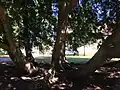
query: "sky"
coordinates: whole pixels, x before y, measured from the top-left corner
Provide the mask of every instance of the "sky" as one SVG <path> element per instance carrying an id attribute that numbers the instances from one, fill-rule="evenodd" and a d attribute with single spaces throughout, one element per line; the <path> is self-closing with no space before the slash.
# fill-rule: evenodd
<path id="1" fill-rule="evenodd" d="M 54 16 L 58 16 L 58 9 L 59 11 L 58 6 L 58 2 L 57 4 L 58 0 L 55 0 L 53 4 L 52 3 L 52 7 L 51 7 L 53 12 L 52 15 Z M 79 0 L 79 4 L 80 4 L 85 0 Z"/>
<path id="2" fill-rule="evenodd" d="M 103 13 L 102 8 L 100 3 L 92 3 L 92 7 L 94 11 L 97 15 L 98 22 L 99 21 L 103 19 L 103 16 L 101 14 Z M 52 4 L 52 8 L 51 6 L 53 12 L 52 15 L 53 16 L 58 16 L 58 10 L 59 12 L 58 6 L 58 2 L 57 4 L 58 0 L 54 0 L 56 1 Z M 84 3 L 84 0 L 79 0 L 79 5 Z M 109 11 L 108 9 L 107 15 L 109 15 Z M 91 2 L 92 2 L 92 0 L 88 1 Z M 104 0 L 101 1 L 103 2 Z"/>
<path id="3" fill-rule="evenodd" d="M 58 16 L 58 9 L 59 11 L 58 7 L 58 3 L 53 3 L 51 8 L 52 8 L 53 13 L 51 14 L 54 16 Z"/>
<path id="4" fill-rule="evenodd" d="M 57 4 L 58 0 L 54 0 L 56 1 L 52 4 L 52 8 L 51 6 L 53 12 L 52 15 L 54 16 L 58 16 L 58 10 L 59 12 L 58 6 L 58 2 Z M 96 3 L 98 4 L 93 4 L 93 9 L 96 9 L 96 13 L 98 13 L 98 17 L 100 18 L 99 14 L 101 14 L 100 10 L 101 12 L 101 9 L 100 4 Z M 84 1 L 84 0 L 79 0 L 79 5 L 85 2 Z"/>

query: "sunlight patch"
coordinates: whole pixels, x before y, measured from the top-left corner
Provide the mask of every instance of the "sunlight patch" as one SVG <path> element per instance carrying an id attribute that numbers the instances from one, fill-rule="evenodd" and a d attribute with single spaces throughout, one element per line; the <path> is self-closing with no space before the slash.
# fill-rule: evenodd
<path id="1" fill-rule="evenodd" d="M 58 78 L 56 77 L 54 77 L 48 81 L 51 83 L 56 83 L 54 82 L 58 81 Z"/>
<path id="2" fill-rule="evenodd" d="M 26 66 L 29 71 L 31 67 L 31 65 L 32 64 L 28 63 L 24 65 Z"/>
<path id="3" fill-rule="evenodd" d="M 31 80 L 31 78 L 30 77 L 26 77 L 22 76 L 21 78 L 24 80 Z"/>
<path id="4" fill-rule="evenodd" d="M 16 81 L 20 79 L 17 77 L 12 77 L 9 79 L 14 80 Z"/>

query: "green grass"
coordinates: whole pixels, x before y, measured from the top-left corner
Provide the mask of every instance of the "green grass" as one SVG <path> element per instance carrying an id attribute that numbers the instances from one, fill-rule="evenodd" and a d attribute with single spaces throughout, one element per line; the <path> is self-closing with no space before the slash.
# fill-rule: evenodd
<path id="1" fill-rule="evenodd" d="M 86 62 L 92 57 L 90 56 L 67 56 L 68 61 L 71 62 L 76 62 L 74 63 L 82 62 Z"/>
<path id="2" fill-rule="evenodd" d="M 69 62 L 79 63 L 80 62 L 84 62 L 88 61 L 91 57 L 92 56 L 66 56 Z M 46 62 L 50 63 L 51 61 L 51 56 L 40 56 L 35 58 L 37 62 Z"/>
<path id="3" fill-rule="evenodd" d="M 86 62 L 91 59 L 93 55 L 88 55 L 84 56 L 66 56 L 69 62 L 79 63 L 80 62 Z M 50 63 L 51 61 L 51 56 L 37 56 L 39 57 L 35 57 L 35 58 L 37 62 L 41 62 Z M 120 60 L 120 58 L 114 58 L 111 60 L 116 61 Z"/>
<path id="4" fill-rule="evenodd" d="M 89 61 L 92 57 L 93 56 L 67 56 L 68 61 L 71 62 L 79 63 L 80 62 L 85 62 Z M 113 58 L 112 61 L 116 61 L 120 60 L 120 58 Z"/>
<path id="5" fill-rule="evenodd" d="M 80 62 L 85 62 L 89 60 L 89 58 L 68 58 L 68 61 L 71 62 L 79 63 Z"/>

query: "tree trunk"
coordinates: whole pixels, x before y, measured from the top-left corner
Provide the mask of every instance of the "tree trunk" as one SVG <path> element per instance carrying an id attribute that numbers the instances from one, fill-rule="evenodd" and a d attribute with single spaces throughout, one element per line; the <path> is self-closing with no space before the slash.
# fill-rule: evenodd
<path id="1" fill-rule="evenodd" d="M 18 47 L 15 52 L 11 51 L 8 51 L 8 53 L 10 57 L 16 66 L 17 68 L 20 72 L 22 74 L 34 75 L 37 74 L 37 70 L 38 70 L 34 65 L 32 62 L 28 61 L 22 53 Z"/>
<path id="2" fill-rule="evenodd" d="M 60 64 L 60 57 L 63 53 L 64 55 L 63 50 L 61 53 L 61 51 L 64 45 L 64 43 L 62 39 L 63 38 L 65 37 L 62 37 L 62 30 L 64 33 L 67 27 L 67 20 L 69 12 L 73 9 L 71 8 L 75 8 L 73 7 L 77 4 L 78 0 L 74 0 L 69 3 L 69 4 L 64 1 L 61 1 L 59 0 L 58 5 L 59 3 L 59 11 L 58 22 L 58 26 L 56 30 L 56 34 L 57 34 L 55 43 L 52 55 L 52 59 L 53 65 L 55 69 L 55 70 L 59 72 L 61 67 Z"/>
<path id="3" fill-rule="evenodd" d="M 4 11 L 5 13 L 5 11 L 3 7 L 1 5 L 0 8 L 0 22 L 2 25 L 3 32 L 6 38 L 7 45 L 6 46 L 6 47 L 0 47 L 7 50 L 10 57 L 14 63 L 19 69 L 20 71 L 27 72 L 29 74 L 35 74 L 33 73 L 37 72 L 37 68 L 35 67 L 34 67 L 33 63 L 28 61 L 29 60 L 26 60 L 24 55 L 22 53 L 20 49 L 17 45 L 15 39 L 14 41 L 13 35 L 11 30 L 11 26 L 9 24 L 8 20 L 7 15 L 5 15 Z M 2 44 L 0 45 L 2 46 Z"/>
<path id="4" fill-rule="evenodd" d="M 84 50 L 83 56 L 87 55 L 86 54 L 85 49 L 85 45 L 83 46 Z"/>
<path id="5" fill-rule="evenodd" d="M 67 73 L 68 75 L 68 77 L 75 78 L 77 78 L 90 75 L 91 74 L 97 69 L 101 66 L 107 62 L 107 60 L 111 60 L 111 58 L 120 58 L 120 29 L 119 31 L 120 27 L 120 21 L 117 26 L 114 31 L 115 31 L 112 35 L 107 37 L 107 38 L 103 43 L 101 47 L 91 59 L 84 65 L 80 68 L 76 70 L 71 71 Z"/>
<path id="6" fill-rule="evenodd" d="M 31 39 L 30 35 L 29 28 L 29 20 L 28 22 L 29 18 L 28 12 L 25 8 L 23 11 L 24 11 L 23 19 L 24 29 L 23 31 L 24 35 L 23 33 L 24 37 L 24 43 L 26 56 L 26 59 L 30 61 L 31 62 L 35 62 L 34 59 L 33 55 L 32 54 L 32 45 L 30 37 Z"/>

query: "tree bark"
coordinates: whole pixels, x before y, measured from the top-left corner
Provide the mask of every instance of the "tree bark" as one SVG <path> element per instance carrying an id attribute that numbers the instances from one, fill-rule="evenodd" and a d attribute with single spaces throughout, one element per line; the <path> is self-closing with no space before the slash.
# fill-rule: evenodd
<path id="1" fill-rule="evenodd" d="M 103 43 L 101 47 L 91 59 L 85 64 L 80 68 L 79 69 L 68 72 L 67 73 L 68 75 L 66 76 L 73 78 L 78 78 L 90 75 L 91 74 L 97 69 L 101 66 L 107 62 L 107 60 L 111 60 L 111 58 L 120 58 L 120 29 L 119 31 L 120 27 L 120 22 L 119 22 L 116 27 L 114 31 L 116 31 L 111 35 L 107 37 L 107 38 Z"/>
<path id="2" fill-rule="evenodd" d="M 65 32 L 67 25 L 67 20 L 69 12 L 74 8 L 78 1 L 79 0 L 72 0 L 69 4 L 68 6 L 68 4 L 64 2 L 59 0 L 58 2 L 59 6 L 59 11 L 58 22 L 58 26 L 56 30 L 56 36 L 57 34 L 56 39 L 53 51 L 52 55 L 52 59 L 53 65 L 55 69 L 55 70 L 59 72 L 61 67 L 60 66 L 60 57 L 62 48 L 64 45 L 63 46 L 64 43 L 62 41 L 62 36 L 61 38 L 62 34 L 62 29 L 64 33 Z"/>
<path id="3" fill-rule="evenodd" d="M 86 54 L 85 45 L 83 46 L 84 50 L 83 56 L 87 55 Z"/>
<path id="4" fill-rule="evenodd" d="M 19 69 L 20 71 L 25 72 L 29 74 L 33 74 L 33 73 L 37 72 L 37 70 L 34 66 L 32 62 L 29 62 L 29 61 L 25 59 L 25 57 L 22 53 L 20 49 L 17 45 L 15 40 L 14 40 L 10 25 L 9 24 L 8 20 L 7 15 L 5 15 L 4 11 L 5 13 L 4 7 L 0 6 L 0 22 L 2 25 L 5 37 L 6 37 L 6 40 L 8 45 L 4 46 L 3 46 L 1 42 L 1 44 L 2 48 L 7 50 L 10 57 L 15 64 Z M 6 47 L 7 46 L 9 47 Z"/>
<path id="5" fill-rule="evenodd" d="M 23 33 L 24 37 L 24 43 L 26 56 L 26 59 L 32 62 L 34 62 L 34 58 L 32 54 L 32 45 L 30 37 L 29 26 L 29 19 L 28 10 L 24 9 L 23 11 L 24 11 L 23 19 L 24 29 L 23 31 L 24 35 Z"/>

